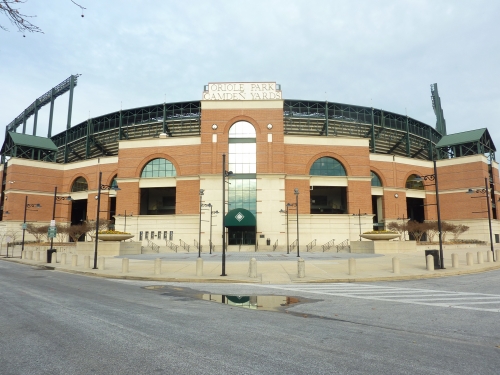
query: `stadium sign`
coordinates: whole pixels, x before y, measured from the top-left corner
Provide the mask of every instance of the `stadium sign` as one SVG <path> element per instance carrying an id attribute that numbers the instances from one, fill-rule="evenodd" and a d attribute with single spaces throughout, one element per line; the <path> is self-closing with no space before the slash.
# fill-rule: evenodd
<path id="1" fill-rule="evenodd" d="M 231 101 L 242 100 L 278 100 L 282 99 L 281 86 L 273 82 L 249 82 L 235 83 L 231 82 L 229 83 L 210 83 L 204 87 L 203 100 L 227 100 Z"/>

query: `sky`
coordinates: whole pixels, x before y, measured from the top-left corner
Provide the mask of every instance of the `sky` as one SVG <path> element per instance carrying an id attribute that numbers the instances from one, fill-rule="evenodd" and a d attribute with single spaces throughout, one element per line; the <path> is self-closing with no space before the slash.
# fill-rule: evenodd
<path id="1" fill-rule="evenodd" d="M 114 0 L 100 1 L 76 0 L 86 8 L 83 12 L 69 0 L 51 0 L 49 7 L 47 1 L 28 0 L 19 6 L 23 14 L 37 16 L 29 20 L 42 29 L 44 34 L 20 34 L 1 13 L 0 24 L 9 28 L 9 32 L 0 30 L 0 126 L 6 126 L 37 98 L 73 74 L 81 74 L 74 95 L 72 125 L 121 109 L 134 108 L 166 102 L 201 100 L 203 87 L 210 82 L 276 82 L 281 84 L 284 99 L 320 100 L 373 107 L 409 116 L 435 127 L 436 120 L 431 103 L 430 84 L 437 83 L 449 134 L 487 127 L 496 146 L 500 149 L 500 75 L 498 71 L 500 59 L 500 2 L 496 0 L 356 0 L 288 0 L 242 1 L 232 0 L 192 1 Z M 53 135 L 66 130 L 68 96 L 56 99 Z M 37 135 L 46 137 L 49 114 L 47 105 L 39 113 Z M 27 134 L 32 134 L 33 116 L 28 122 Z M 4 131 L 0 131 L 0 140 L 3 144 Z"/>

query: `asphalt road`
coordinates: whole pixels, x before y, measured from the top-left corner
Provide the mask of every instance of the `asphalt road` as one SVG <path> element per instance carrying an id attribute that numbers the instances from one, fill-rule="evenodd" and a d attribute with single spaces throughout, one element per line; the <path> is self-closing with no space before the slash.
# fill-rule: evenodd
<path id="1" fill-rule="evenodd" d="M 500 293 L 497 289 L 500 272 L 438 279 L 386 283 L 277 285 L 213 284 L 175 284 L 109 280 L 69 274 L 0 261 L 0 374 L 326 374 L 498 374 L 500 365 Z M 244 296 L 279 295 L 297 297 L 302 301 L 278 312 L 252 310 L 199 299 L 202 293 Z M 157 285 L 155 289 L 144 288 Z"/>

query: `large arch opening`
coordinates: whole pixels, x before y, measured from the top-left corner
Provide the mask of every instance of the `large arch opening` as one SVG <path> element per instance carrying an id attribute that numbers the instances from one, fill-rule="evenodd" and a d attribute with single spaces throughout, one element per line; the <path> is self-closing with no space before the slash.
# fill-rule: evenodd
<path id="1" fill-rule="evenodd" d="M 335 186 L 333 180 L 331 186 L 317 186 L 311 185 L 310 190 L 310 214 L 347 214 L 347 188 L 344 186 Z M 331 157 L 321 157 L 312 164 L 309 174 L 312 176 L 346 177 L 346 173 L 345 169 L 339 161 Z"/>
<path id="2" fill-rule="evenodd" d="M 248 210 L 241 208 L 236 208 L 228 212 L 224 220 L 224 224 L 228 231 L 228 245 L 256 245 L 256 219 L 253 213 Z"/>
<path id="3" fill-rule="evenodd" d="M 160 186 L 156 187 L 144 188 L 140 188 L 140 215 L 171 215 L 175 214 L 176 206 L 176 186 L 164 187 Z M 147 163 L 144 167 L 141 173 L 141 178 L 145 178 L 152 179 L 157 178 L 176 177 L 176 168 L 169 160 L 162 158 L 156 158 Z"/>

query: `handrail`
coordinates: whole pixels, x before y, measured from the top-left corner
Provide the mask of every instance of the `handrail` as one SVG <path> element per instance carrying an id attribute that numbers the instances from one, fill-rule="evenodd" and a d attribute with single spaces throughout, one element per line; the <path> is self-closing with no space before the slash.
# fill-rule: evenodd
<path id="1" fill-rule="evenodd" d="M 189 245 L 185 242 L 183 240 L 179 239 L 180 243 L 180 245 L 183 249 L 188 251 L 189 253 L 190 246 L 191 245 Z"/>
<path id="2" fill-rule="evenodd" d="M 324 253 L 326 251 L 324 250 L 329 250 L 333 245 L 334 247 L 334 243 L 335 239 L 333 239 L 331 240 L 323 245 L 322 244 L 322 249 Z"/>
<path id="3" fill-rule="evenodd" d="M 296 247 L 298 243 L 298 239 L 295 240 L 295 241 L 290 244 L 290 250 L 288 251 L 292 252 L 295 247 Z"/>
<path id="4" fill-rule="evenodd" d="M 345 248 L 350 246 L 348 244 L 349 240 L 347 239 L 345 240 L 338 245 L 336 246 L 337 250 L 338 253 L 339 251 L 344 249 Z"/>
<path id="5" fill-rule="evenodd" d="M 315 245 L 316 247 L 316 241 L 317 241 L 315 238 L 314 240 L 310 242 L 310 243 L 306 245 L 306 252 L 310 252 L 308 251 L 311 250 Z"/>
<path id="6" fill-rule="evenodd" d="M 153 252 L 159 253 L 160 246 L 156 244 L 150 240 L 148 238 L 147 242 L 148 240 L 148 247 L 152 247 L 150 248 L 154 251 Z"/>
<path id="7" fill-rule="evenodd" d="M 278 245 L 278 240 L 276 240 L 275 244 L 273 246 L 273 251 L 275 251 Z"/>
<path id="8" fill-rule="evenodd" d="M 172 241 L 168 240 L 166 240 L 166 246 L 172 250 L 174 250 L 177 254 L 177 250 L 179 246 L 174 244 Z"/>

